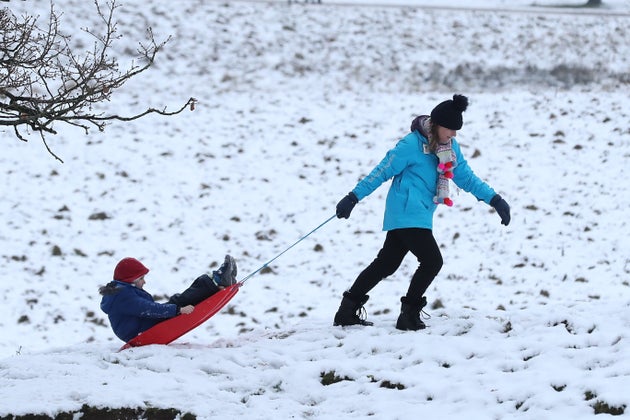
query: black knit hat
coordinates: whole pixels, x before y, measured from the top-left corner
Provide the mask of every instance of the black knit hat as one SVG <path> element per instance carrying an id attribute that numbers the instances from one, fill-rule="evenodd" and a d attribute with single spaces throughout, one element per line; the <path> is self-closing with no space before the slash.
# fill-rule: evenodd
<path id="1" fill-rule="evenodd" d="M 433 123 L 452 130 L 460 130 L 463 124 L 462 113 L 467 109 L 468 103 L 468 99 L 466 96 L 455 94 L 452 100 L 447 100 L 437 105 L 431 112 L 431 119 Z"/>

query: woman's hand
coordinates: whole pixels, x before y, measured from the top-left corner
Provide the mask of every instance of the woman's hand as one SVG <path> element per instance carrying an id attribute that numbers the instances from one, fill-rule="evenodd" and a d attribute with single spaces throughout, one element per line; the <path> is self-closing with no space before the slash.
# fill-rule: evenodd
<path id="1" fill-rule="evenodd" d="M 336 216 L 339 218 L 343 218 L 348 219 L 354 206 L 359 202 L 356 196 L 352 191 L 344 197 L 344 198 L 340 200 L 336 207 Z"/>
<path id="2" fill-rule="evenodd" d="M 501 219 L 501 223 L 506 226 L 510 223 L 511 216 L 510 215 L 510 207 L 506 201 L 497 193 L 490 202 L 490 204 L 497 212 Z"/>

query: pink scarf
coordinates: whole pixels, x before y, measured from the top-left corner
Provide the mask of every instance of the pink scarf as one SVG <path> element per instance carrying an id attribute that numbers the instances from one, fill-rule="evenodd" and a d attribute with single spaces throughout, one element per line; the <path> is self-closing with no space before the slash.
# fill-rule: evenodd
<path id="1" fill-rule="evenodd" d="M 456 156 L 452 149 L 452 140 L 450 140 L 445 144 L 439 144 L 435 153 L 439 161 L 437 166 L 438 176 L 436 196 L 434 198 L 434 202 L 437 204 L 444 204 L 450 207 L 453 205 L 453 201 L 449 197 L 449 180 L 453 178 L 453 171 L 456 165 Z"/>

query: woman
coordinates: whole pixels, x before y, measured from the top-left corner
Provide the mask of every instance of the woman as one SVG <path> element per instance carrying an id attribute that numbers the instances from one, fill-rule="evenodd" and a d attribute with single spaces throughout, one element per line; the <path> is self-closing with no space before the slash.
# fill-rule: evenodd
<path id="1" fill-rule="evenodd" d="M 462 95 L 454 95 L 452 100 L 447 100 L 437 105 L 428 116 L 418 116 L 412 123 L 410 133 L 400 140 L 394 148 L 389 151 L 381 162 L 347 195 L 336 205 L 337 218 L 348 218 L 355 205 L 374 191 L 384 182 L 393 178 L 386 200 L 383 230 L 387 231 L 384 243 L 375 260 L 361 272 L 351 287 L 344 293 L 339 309 L 334 318 L 334 325 L 374 325 L 361 317 L 363 306 L 370 297 L 366 294 L 384 278 L 392 274 L 398 269 L 407 253 L 412 252 L 420 263 L 410 282 L 406 295 L 401 298 L 401 311 L 395 327 L 401 330 L 420 330 L 426 327 L 420 316 L 420 312 L 427 303 L 424 294 L 442 267 L 443 261 L 440 250 L 432 233 L 433 216 L 438 204 L 452 205 L 448 192 L 449 179 L 453 181 L 458 187 L 495 208 L 501 219 L 501 223 L 507 226 L 510 221 L 510 206 L 493 189 L 474 174 L 462 154 L 455 136 L 463 124 L 462 113 L 468 108 L 468 99 Z"/>
<path id="2" fill-rule="evenodd" d="M 218 270 L 214 271 L 212 277 L 205 274 L 198 277 L 189 288 L 180 294 L 173 295 L 167 303 L 157 303 L 150 294 L 143 289 L 146 282 L 144 277 L 150 270 L 135 258 L 124 258 L 116 265 L 112 281 L 98 290 L 102 296 L 100 307 L 108 316 L 112 328 L 117 337 L 126 342 L 160 322 L 178 315 L 192 313 L 195 305 L 209 297 L 223 288 L 236 282 L 237 267 L 233 258 L 227 254 L 224 262 Z"/>

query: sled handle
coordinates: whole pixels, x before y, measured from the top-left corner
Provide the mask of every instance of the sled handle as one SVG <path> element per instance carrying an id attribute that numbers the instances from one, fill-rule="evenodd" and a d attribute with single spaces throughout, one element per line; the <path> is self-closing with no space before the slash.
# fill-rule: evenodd
<path id="1" fill-rule="evenodd" d="M 283 251 L 270 260 L 238 282 L 242 285 L 243 284 L 252 277 L 263 269 L 267 267 L 274 261 L 302 241 L 319 229 L 336 217 L 336 215 L 334 214 L 318 226 L 302 237 Z"/>

